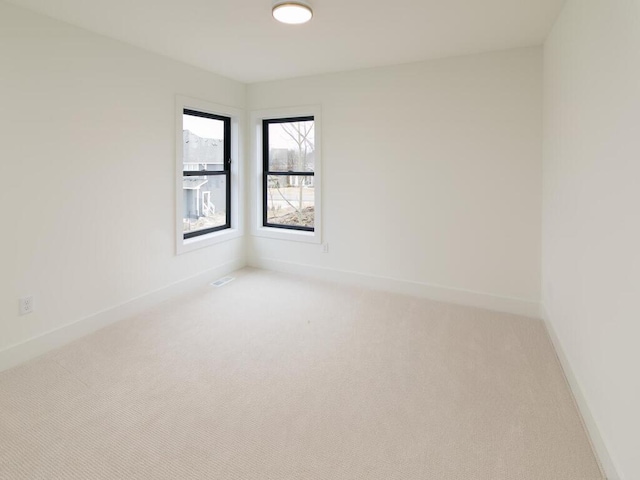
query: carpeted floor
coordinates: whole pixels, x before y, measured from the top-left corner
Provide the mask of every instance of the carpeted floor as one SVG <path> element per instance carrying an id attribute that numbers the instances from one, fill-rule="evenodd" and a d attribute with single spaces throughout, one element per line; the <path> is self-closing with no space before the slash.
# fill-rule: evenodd
<path id="1" fill-rule="evenodd" d="M 236 280 L 221 288 L 208 287 L 107 328 L 28 364 L 0 373 L 0 479 L 72 479 L 375 480 L 596 480 L 602 477 L 543 324 L 537 320 L 320 282 L 247 268 L 235 274 Z"/>

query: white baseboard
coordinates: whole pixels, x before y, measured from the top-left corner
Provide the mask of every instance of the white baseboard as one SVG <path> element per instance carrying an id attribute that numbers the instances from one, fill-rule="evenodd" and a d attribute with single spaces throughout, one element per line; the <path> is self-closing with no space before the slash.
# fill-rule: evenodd
<path id="1" fill-rule="evenodd" d="M 10 368 L 62 346 L 111 324 L 135 315 L 161 302 L 188 292 L 193 289 L 204 285 L 210 281 L 244 267 L 246 263 L 244 259 L 238 259 L 207 270 L 186 279 L 175 282 L 167 286 L 135 298 L 123 303 L 47 332 L 18 344 L 10 346 L 0 351 L 0 371 Z"/>
<path id="2" fill-rule="evenodd" d="M 484 293 L 392 278 L 302 264 L 267 258 L 252 258 L 248 261 L 249 266 L 270 270 L 307 276 L 336 282 L 420 297 L 445 302 L 464 305 L 536 318 L 540 318 L 540 307 L 539 302 L 516 298 L 505 297 Z"/>
<path id="3" fill-rule="evenodd" d="M 544 305 L 541 305 L 541 315 L 556 352 L 567 381 L 571 390 L 577 407 L 581 415 L 584 426 L 590 438 L 591 444 L 603 474 L 606 480 L 622 480 L 618 474 L 596 422 L 591 413 L 589 406 L 560 341 L 557 335 L 549 314 Z"/>

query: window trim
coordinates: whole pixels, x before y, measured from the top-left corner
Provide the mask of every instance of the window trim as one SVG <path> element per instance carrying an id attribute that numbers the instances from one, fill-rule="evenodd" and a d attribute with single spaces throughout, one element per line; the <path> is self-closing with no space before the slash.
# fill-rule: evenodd
<path id="1" fill-rule="evenodd" d="M 251 235 L 261 237 L 318 244 L 322 243 L 322 123 L 322 114 L 320 105 L 264 109 L 250 112 L 250 124 L 251 148 L 254 166 L 250 188 L 252 202 L 254 206 L 251 212 Z M 264 201 L 264 174 L 263 120 L 286 119 L 287 118 L 314 117 L 314 193 L 314 231 L 278 227 L 264 226 L 263 221 Z"/>
<path id="2" fill-rule="evenodd" d="M 243 233 L 243 222 L 240 216 L 244 194 L 242 160 L 242 134 L 244 130 L 244 111 L 235 108 L 185 96 L 176 95 L 176 128 L 175 203 L 175 225 L 176 255 L 182 254 L 240 237 Z M 203 233 L 185 236 L 183 222 L 183 133 L 183 115 L 185 110 L 202 113 L 205 117 L 221 119 L 228 118 L 230 135 L 225 135 L 225 148 L 229 153 L 228 175 L 226 172 L 213 172 L 213 175 L 226 175 L 228 180 L 227 197 L 227 226 L 213 227 Z"/>

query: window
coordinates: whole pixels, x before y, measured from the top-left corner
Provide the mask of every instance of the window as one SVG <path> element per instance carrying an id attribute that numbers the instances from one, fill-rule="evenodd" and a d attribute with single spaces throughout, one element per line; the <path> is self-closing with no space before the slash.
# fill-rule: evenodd
<path id="1" fill-rule="evenodd" d="M 290 241 L 318 244 L 322 243 L 322 184 L 321 142 L 322 110 L 320 105 L 309 105 L 255 110 L 249 114 L 252 156 L 254 169 L 251 177 L 249 198 L 253 206 L 250 210 L 251 218 L 251 232 L 253 236 Z"/>
<path id="2" fill-rule="evenodd" d="M 183 110 L 183 227 L 185 239 L 191 238 L 224 229 L 230 228 L 231 187 L 230 182 L 230 130 L 231 118 L 188 109 Z"/>
<path id="3" fill-rule="evenodd" d="M 284 229 L 314 232 L 316 223 L 315 162 L 316 158 L 315 137 L 315 116 L 302 116 L 298 117 L 262 119 L 263 166 L 262 185 L 262 226 Z"/>
<path id="4" fill-rule="evenodd" d="M 242 179 L 241 134 L 243 130 L 242 121 L 244 114 L 242 110 L 187 97 L 176 96 L 176 216 L 176 253 L 180 254 L 242 236 L 242 222 L 238 215 L 242 210 Z"/>

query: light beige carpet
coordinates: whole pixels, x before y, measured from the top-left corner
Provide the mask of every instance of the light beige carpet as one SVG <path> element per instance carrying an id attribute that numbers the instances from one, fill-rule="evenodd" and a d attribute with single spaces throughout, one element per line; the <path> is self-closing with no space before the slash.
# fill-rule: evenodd
<path id="1" fill-rule="evenodd" d="M 208 287 L 112 326 L 36 360 L 0 374 L 0 479 L 232 479 L 501 480 L 594 480 L 602 478 L 543 324 L 536 320 L 319 282 L 256 270 L 242 270 L 235 281 L 221 288 Z"/>

